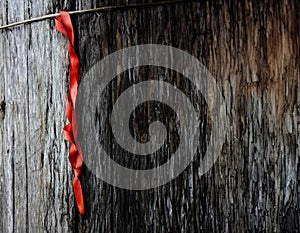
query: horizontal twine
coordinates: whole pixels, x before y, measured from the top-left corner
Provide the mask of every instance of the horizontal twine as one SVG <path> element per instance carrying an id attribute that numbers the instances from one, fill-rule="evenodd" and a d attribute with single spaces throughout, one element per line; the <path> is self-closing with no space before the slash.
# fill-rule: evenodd
<path id="1" fill-rule="evenodd" d="M 114 10 L 121 9 L 135 8 L 139 7 L 156 6 L 171 4 L 178 3 L 193 2 L 190 0 L 174 0 L 170 1 L 153 2 L 149 3 L 141 3 L 124 5 L 106 6 L 101 7 L 92 9 L 87 9 L 72 11 L 67 12 L 71 15 L 89 13 L 97 12 Z M 43 21 L 41 20 L 51 19 L 60 16 L 60 13 L 53 13 L 55 14 L 50 14 L 38 17 L 17 22 L 2 26 L 0 26 L 0 30 L 9 28 L 17 26 L 34 22 Z"/>

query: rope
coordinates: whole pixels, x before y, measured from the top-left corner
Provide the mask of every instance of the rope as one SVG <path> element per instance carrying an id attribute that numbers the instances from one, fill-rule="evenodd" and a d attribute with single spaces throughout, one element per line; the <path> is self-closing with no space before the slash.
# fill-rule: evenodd
<path id="1" fill-rule="evenodd" d="M 88 9 L 72 11 L 69 12 L 70 15 L 81 14 L 97 12 L 114 10 L 121 9 L 125 9 L 152 6 L 159 6 L 163 5 L 179 3 L 190 2 L 191 1 L 177 0 L 173 0 L 171 1 L 165 1 L 157 2 L 145 3 L 133 4 L 125 5 L 105 6 L 97 8 L 92 9 Z M 0 30 L 9 28 L 14 27 L 20 25 L 36 22 L 44 20 L 49 19 L 55 18 L 60 16 L 60 13 L 53 13 L 55 14 L 50 14 L 38 17 L 17 22 L 2 26 L 0 26 Z"/>

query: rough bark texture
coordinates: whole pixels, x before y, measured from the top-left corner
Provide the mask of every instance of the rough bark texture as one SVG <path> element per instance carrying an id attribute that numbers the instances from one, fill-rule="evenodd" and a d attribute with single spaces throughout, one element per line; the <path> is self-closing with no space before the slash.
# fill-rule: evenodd
<path id="1" fill-rule="evenodd" d="M 172 182 L 162 187 L 146 191 L 132 191 L 116 188 L 102 182 L 86 168 L 82 177 L 86 208 L 86 216 L 80 217 L 75 209 L 71 182 L 73 177 L 67 157 L 68 145 L 63 141 L 62 129 L 66 122 L 64 110 L 68 76 L 67 40 L 54 29 L 53 21 L 45 21 L 22 26 L 0 32 L 0 149 L 1 153 L 0 162 L 0 232 L 228 232 L 300 232 L 300 148 L 300 56 L 300 4 L 298 0 L 284 1 L 226 1 L 208 1 L 89 14 L 73 17 L 82 76 L 98 61 L 105 56 L 124 47 L 146 43 L 166 44 L 187 51 L 201 61 L 215 77 L 226 101 L 227 113 L 230 117 L 227 139 L 221 155 L 209 173 L 199 177 L 197 160 Z M 97 1 L 12 1 L 0 1 L 0 25 L 62 10 L 70 10 L 133 2 L 113 0 Z M 207 126 L 203 133 L 209 134 L 209 121 L 205 121 L 207 115 L 205 102 L 183 82 L 178 74 L 150 68 L 142 68 L 136 82 L 153 77 L 161 77 L 162 73 L 167 74 L 166 80 L 182 88 L 204 113 L 203 120 Z M 115 100 L 128 85 L 121 78 L 130 75 L 125 73 L 109 86 L 101 111 L 102 117 L 109 113 Z M 110 130 L 102 137 L 109 151 L 115 159 L 130 166 L 131 161 L 120 148 L 114 149 Z M 146 126 L 137 118 L 134 133 L 142 139 Z M 153 106 L 150 102 L 139 116 L 147 119 L 152 118 Z M 165 154 L 176 147 L 175 139 L 160 153 Z M 207 140 L 200 146 L 204 152 Z M 169 115 L 164 108 L 163 119 Z M 136 163 L 142 168 L 146 164 Z"/>

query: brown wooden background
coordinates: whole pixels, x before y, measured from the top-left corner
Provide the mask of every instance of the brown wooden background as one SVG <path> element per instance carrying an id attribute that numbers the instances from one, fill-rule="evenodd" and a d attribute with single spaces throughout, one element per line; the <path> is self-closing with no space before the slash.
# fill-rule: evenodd
<path id="1" fill-rule="evenodd" d="M 226 100 L 227 112 L 230 117 L 229 133 L 221 155 L 211 171 L 202 177 L 198 176 L 197 161 L 188 167 L 185 172 L 169 184 L 153 190 L 143 191 L 129 191 L 112 187 L 98 180 L 86 167 L 82 178 L 87 210 L 84 217 L 79 216 L 74 206 L 74 199 L 71 184 L 73 176 L 67 159 L 68 145 L 63 139 L 62 129 L 66 122 L 64 110 L 68 81 L 67 40 L 54 29 L 53 19 L 0 31 L 0 217 L 0 232 L 300 232 L 300 148 L 300 57 L 300 4 L 298 0 L 268 1 L 245 1 L 214 0 L 155 7 L 151 7 L 81 15 L 72 17 L 76 34 L 77 49 L 80 57 L 82 76 L 101 58 L 117 50 L 137 44 L 154 43 L 173 46 L 188 52 L 200 60 L 214 76 Z M 0 5 L 0 25 L 63 10 L 85 9 L 107 5 L 134 3 L 134 1 L 108 0 L 102 1 L 65 0 L 9 1 L 1 0 Z M 119 79 L 107 89 L 108 99 L 103 103 L 102 114 L 106 114 L 117 96 L 125 87 Z M 190 91 L 187 85 L 179 83 L 205 113 L 205 103 Z M 179 82 L 179 76 L 171 72 L 167 78 L 171 83 Z M 157 71 L 144 69 L 141 73 L 147 76 L 159 76 Z M 103 136 L 108 146 L 112 143 L 110 132 Z M 150 117 L 152 106 L 144 111 L 144 117 Z M 125 155 L 117 148 L 113 153 L 121 158 Z M 137 133 L 144 128 L 134 128 Z M 131 162 L 125 157 L 123 161 Z"/>

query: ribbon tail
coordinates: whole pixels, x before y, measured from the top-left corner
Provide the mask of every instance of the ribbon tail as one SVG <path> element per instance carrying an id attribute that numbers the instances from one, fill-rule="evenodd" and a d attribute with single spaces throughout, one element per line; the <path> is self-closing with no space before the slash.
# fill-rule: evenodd
<path id="1" fill-rule="evenodd" d="M 83 194 L 80 180 L 79 179 L 77 176 L 75 176 L 73 182 L 73 188 L 76 202 L 77 206 L 78 209 L 80 214 L 83 215 L 85 211 L 84 208 Z"/>

